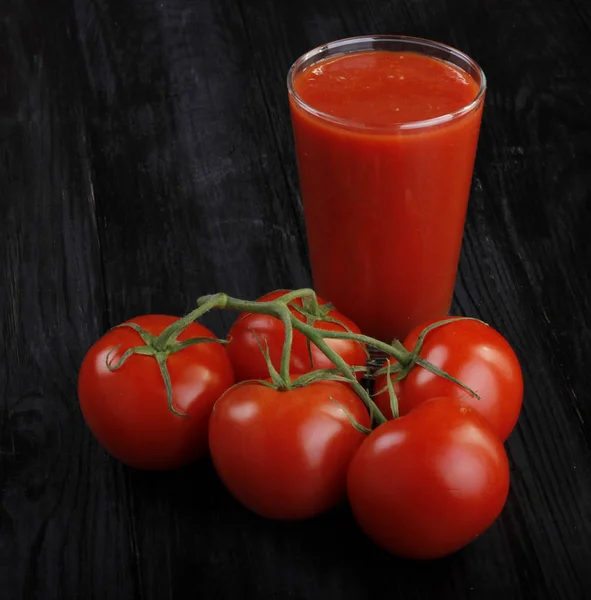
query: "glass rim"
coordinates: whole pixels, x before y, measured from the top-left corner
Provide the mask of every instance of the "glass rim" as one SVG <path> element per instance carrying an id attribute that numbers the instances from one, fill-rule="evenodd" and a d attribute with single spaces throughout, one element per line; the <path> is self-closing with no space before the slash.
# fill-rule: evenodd
<path id="1" fill-rule="evenodd" d="M 365 35 L 345 38 L 326 43 L 316 47 L 299 57 L 291 66 L 287 75 L 287 85 L 289 95 L 300 108 L 318 118 L 351 129 L 359 129 L 367 131 L 390 132 L 419 129 L 431 127 L 454 120 L 474 110 L 481 102 L 486 91 L 487 83 L 485 73 L 476 61 L 462 51 L 445 44 L 424 38 L 400 35 Z M 383 126 L 373 126 L 365 125 L 346 119 L 335 116 L 320 110 L 316 109 L 303 100 L 295 90 L 294 85 L 295 73 L 302 64 L 326 51 L 333 49 L 342 49 L 342 53 L 337 52 L 333 56 L 346 54 L 346 48 L 356 44 L 369 41 L 397 41 L 420 47 L 427 47 L 442 50 L 465 61 L 478 73 L 480 80 L 478 92 L 472 101 L 459 109 L 455 111 L 426 119 Z M 460 66 L 454 65 L 464 71 L 472 77 L 473 76 Z M 359 51 L 372 51 L 371 47 Z"/>

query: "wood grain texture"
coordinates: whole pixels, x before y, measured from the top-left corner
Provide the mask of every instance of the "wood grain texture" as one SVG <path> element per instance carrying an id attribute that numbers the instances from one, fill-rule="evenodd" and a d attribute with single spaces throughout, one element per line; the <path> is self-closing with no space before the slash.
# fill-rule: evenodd
<path id="1" fill-rule="evenodd" d="M 341 0 L 282 2 L 271 0 L 22 0 L 0 4 L 0 596 L 3 600 L 60 599 L 262 598 L 293 599 L 437 598 L 572 599 L 591 597 L 591 374 L 591 246 L 587 237 L 591 222 L 591 70 L 591 8 L 582 0 L 468 2 L 461 0 Z M 526 389 L 523 414 L 508 444 L 513 488 L 500 521 L 467 549 L 445 560 L 422 564 L 393 559 L 371 545 L 357 530 L 346 506 L 305 524 L 279 524 L 261 520 L 240 507 L 224 490 L 207 459 L 177 473 L 152 475 L 128 470 L 105 455 L 83 425 L 76 398 L 76 372 L 87 348 L 111 325 L 144 312 L 186 313 L 200 294 L 222 291 L 252 298 L 275 288 L 308 285 L 310 277 L 285 84 L 287 69 L 301 53 L 331 39 L 366 33 L 401 33 L 432 38 L 457 46 L 480 62 L 488 76 L 489 88 L 456 291 L 455 310 L 488 320 L 510 340 L 522 359 Z M 204 323 L 224 335 L 233 315 L 208 315 Z"/>

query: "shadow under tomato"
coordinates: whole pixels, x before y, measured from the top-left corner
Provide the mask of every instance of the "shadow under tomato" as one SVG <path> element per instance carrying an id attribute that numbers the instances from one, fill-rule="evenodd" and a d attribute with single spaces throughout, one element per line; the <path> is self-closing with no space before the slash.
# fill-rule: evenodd
<path id="1" fill-rule="evenodd" d="M 320 516 L 304 521 L 274 521 L 260 518 L 257 528 L 259 532 L 263 532 L 267 535 L 283 539 L 309 563 L 324 571 L 338 570 L 341 574 L 346 573 L 350 584 L 354 587 L 358 586 L 366 592 L 382 592 L 387 589 L 403 592 L 406 585 L 421 586 L 417 581 L 422 580 L 425 585 L 425 590 L 437 591 L 437 598 L 445 598 L 446 581 L 449 577 L 450 564 L 462 561 L 461 552 L 442 559 L 431 561 L 416 561 L 395 557 L 378 547 L 366 537 L 357 525 L 348 504 L 344 501 L 332 510 Z M 452 597 L 453 582 L 449 581 L 450 597 Z"/>
<path id="2" fill-rule="evenodd" d="M 183 512 L 187 509 L 196 510 L 209 510 L 221 504 L 223 505 L 227 495 L 226 489 L 218 478 L 212 463 L 209 457 L 204 457 L 193 463 L 174 471 L 145 471 L 126 467 L 131 487 L 138 498 L 148 501 L 164 500 L 170 504 L 172 509 Z M 226 500 L 231 503 L 231 499 Z"/>
<path id="3" fill-rule="evenodd" d="M 253 597 L 325 598 L 335 593 L 331 586 L 338 586 L 340 599 L 382 597 L 385 592 L 403 598 L 405 588 L 414 589 L 420 598 L 456 598 L 458 588 L 467 584 L 462 580 L 466 558 L 462 552 L 437 561 L 413 561 L 394 557 L 373 544 L 358 527 L 347 503 L 343 502 L 327 513 L 305 521 L 278 521 L 262 518 L 245 508 L 230 495 L 217 476 L 209 457 L 177 471 L 152 473 L 126 468 L 132 497 L 139 549 L 150 553 L 150 562 L 155 567 L 164 555 L 155 545 L 159 539 L 167 538 L 167 550 L 176 586 L 199 572 L 204 588 L 214 586 L 219 597 L 239 589 Z M 311 584 L 317 592 L 310 595 Z"/>

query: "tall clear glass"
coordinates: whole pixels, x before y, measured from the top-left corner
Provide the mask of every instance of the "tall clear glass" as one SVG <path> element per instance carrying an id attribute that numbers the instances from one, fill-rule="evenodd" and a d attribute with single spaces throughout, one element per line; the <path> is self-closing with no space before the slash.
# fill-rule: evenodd
<path id="1" fill-rule="evenodd" d="M 402 339 L 415 325 L 428 320 L 444 317 L 450 310 L 459 257 L 486 87 L 485 75 L 479 66 L 462 52 L 433 41 L 401 36 L 366 36 L 332 42 L 310 51 L 295 62 L 288 73 L 288 88 L 314 285 L 317 292 L 358 324 L 364 333 L 383 340 Z M 298 92 L 298 78 L 337 57 L 351 53 L 385 52 L 420 54 L 453 65 L 473 81 L 474 92 L 465 105 L 447 114 L 384 125 L 362 123 L 352 118 L 343 118 L 305 101 Z"/>

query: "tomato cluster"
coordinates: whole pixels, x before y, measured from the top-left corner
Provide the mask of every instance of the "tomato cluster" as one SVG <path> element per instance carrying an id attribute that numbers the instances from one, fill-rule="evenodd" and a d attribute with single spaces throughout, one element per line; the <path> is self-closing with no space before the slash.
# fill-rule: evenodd
<path id="1" fill-rule="evenodd" d="M 245 310 L 233 325 L 226 340 L 216 340 L 214 334 L 188 317 L 183 320 L 157 315 L 139 317 L 109 331 L 88 352 L 79 371 L 79 395 L 82 414 L 95 437 L 114 457 L 131 466 L 144 469 L 174 469 L 209 452 L 223 484 L 242 504 L 265 518 L 303 519 L 325 512 L 347 496 L 357 523 L 373 541 L 394 554 L 417 559 L 437 558 L 457 551 L 487 529 L 501 513 L 509 490 L 509 466 L 503 443 L 515 425 L 521 407 L 523 388 L 521 372 L 515 353 L 501 335 L 479 320 L 457 318 L 418 328 L 393 350 L 388 364 L 375 375 L 373 401 L 358 379 L 365 371 L 372 339 L 363 336 L 355 324 L 319 297 L 280 290 L 249 304 L 223 295 L 208 297 L 207 306 Z"/>

